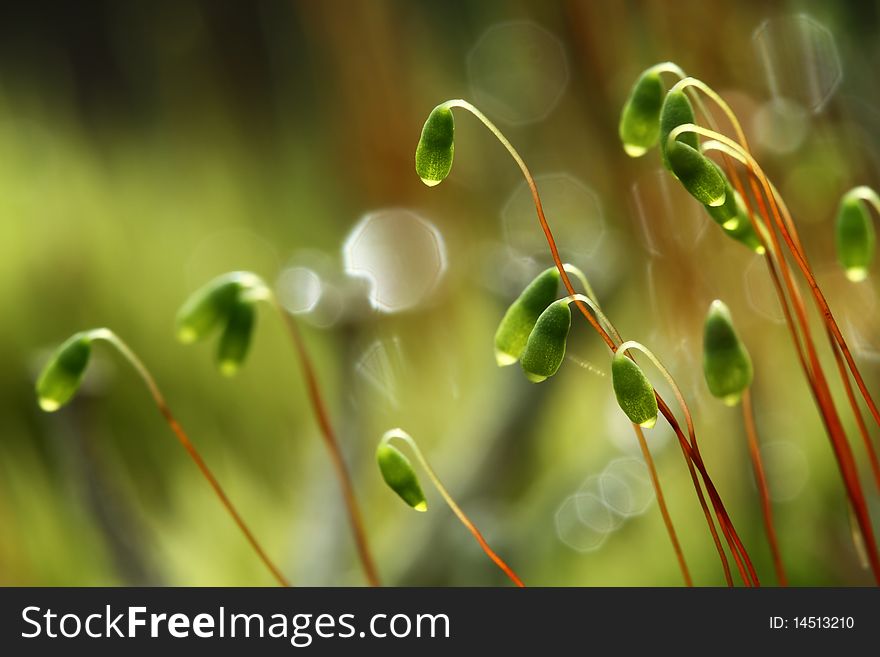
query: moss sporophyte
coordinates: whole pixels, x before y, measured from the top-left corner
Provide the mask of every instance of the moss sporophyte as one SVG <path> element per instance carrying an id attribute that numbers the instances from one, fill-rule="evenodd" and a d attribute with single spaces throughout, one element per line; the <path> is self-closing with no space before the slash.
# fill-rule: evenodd
<path id="1" fill-rule="evenodd" d="M 280 585 L 289 587 L 289 583 L 258 542 L 181 426 L 172 413 L 154 378 L 140 359 L 117 335 L 107 328 L 99 328 L 77 333 L 62 344 L 49 359 L 37 380 L 36 391 L 39 407 L 48 412 L 56 412 L 70 401 L 79 388 L 91 357 L 93 344 L 102 341 L 112 347 L 133 367 L 148 389 L 161 414 L 178 440 L 209 484 L 220 502 L 236 524 L 254 551 Z"/>
<path id="2" fill-rule="evenodd" d="M 662 161 L 693 196 L 705 205 L 712 219 L 730 236 L 764 257 L 800 364 L 819 411 L 841 473 L 847 496 L 864 545 L 876 581 L 880 584 L 880 556 L 854 456 L 819 356 L 805 304 L 788 260 L 793 261 L 817 307 L 852 412 L 870 460 L 875 480 L 880 488 L 880 467 L 850 381 L 850 375 L 875 422 L 880 427 L 880 414 L 810 266 L 791 213 L 782 198 L 751 153 L 739 119 L 722 97 L 703 81 L 685 75 L 680 68 L 668 62 L 652 67 L 639 76 L 621 114 L 623 150 L 630 155 L 644 155 L 651 146 L 650 139 L 639 137 L 653 131 L 638 123 L 657 122 Z M 836 231 L 838 259 L 851 281 L 865 278 L 874 250 L 874 233 L 864 202 L 878 206 L 877 197 L 864 187 L 860 192 L 845 194 L 838 216 Z M 656 79 L 647 73 L 669 73 L 678 78 L 665 97 L 657 113 Z M 733 129 L 734 139 L 719 131 L 717 117 L 703 103 L 705 97 Z M 706 156 L 710 151 L 720 155 L 721 165 L 711 175 Z M 724 184 L 723 195 L 718 192 L 718 176 Z M 699 124 L 694 107 L 708 127 Z M 732 190 L 735 203 L 730 200 Z"/>
<path id="3" fill-rule="evenodd" d="M 411 449 L 417 460 L 441 496 L 459 520 L 468 530 L 486 554 L 511 581 L 519 587 L 524 587 L 522 580 L 488 544 L 481 533 L 453 499 L 429 463 L 413 438 L 406 432 L 398 427 L 385 432 L 377 446 L 376 459 L 382 477 L 388 486 L 410 507 L 420 512 L 425 512 L 428 508 L 426 499 L 414 469 L 410 461 L 391 441 L 396 439 L 405 444 Z"/>
<path id="4" fill-rule="evenodd" d="M 556 270 L 568 296 L 563 300 L 552 301 L 538 314 L 541 304 L 549 299 L 550 277 L 517 301 L 502 321 L 496 336 L 495 353 L 499 365 L 508 365 L 520 360 L 526 375 L 533 381 L 545 381 L 558 370 L 565 353 L 565 339 L 570 321 L 569 304 L 574 303 L 581 314 L 613 352 L 621 342 L 619 335 L 601 314 L 591 292 L 586 296 L 577 293 L 560 258 L 557 246 L 545 214 L 534 178 L 518 152 L 496 126 L 468 101 L 457 99 L 444 102 L 432 111 L 416 150 L 416 171 L 426 184 L 434 186 L 449 175 L 454 138 L 453 121 L 435 122 L 437 109 L 463 109 L 477 118 L 501 143 L 521 170 L 532 195 L 539 223 L 546 239 Z M 724 567 L 726 581 L 732 586 L 726 555 L 722 548 L 701 486 L 705 486 L 719 525 L 746 585 L 758 585 L 758 580 L 747 553 L 742 545 L 698 450 L 694 431 L 685 432 L 669 408 L 658 395 L 657 406 L 676 433 L 698 496 Z M 694 179 L 693 188 L 703 194 L 707 203 L 720 206 L 724 201 L 724 184 L 708 160 L 699 159 L 698 165 L 704 170 L 701 178 L 687 168 L 694 159 L 684 154 L 688 166 L 681 166 L 681 175 Z M 691 582 L 679 545 L 664 505 L 661 510 L 686 583 Z M 653 138 L 651 128 L 638 134 L 629 154 L 635 155 Z M 662 499 L 647 448 L 643 447 L 659 499 Z M 424 175 L 430 171 L 428 162 L 445 162 L 438 175 Z M 625 124 L 621 129 L 627 136 L 640 131 Z M 642 447 L 644 442 L 640 426 L 632 425 Z M 444 139 L 437 139 L 433 130 L 439 127 L 444 133 Z M 658 67 L 658 72 L 671 71 L 674 65 Z M 534 326 L 525 339 L 526 331 L 534 321 Z M 689 413 L 684 405 L 685 416 L 690 420 Z M 715 188 L 705 183 L 712 180 Z M 654 93 L 647 89 L 645 97 Z"/>
<path id="5" fill-rule="evenodd" d="M 331 459 L 346 508 L 348 521 L 354 538 L 360 562 L 368 583 L 373 586 L 379 586 L 379 576 L 368 542 L 360 509 L 351 478 L 330 418 L 312 361 L 294 318 L 281 307 L 272 289 L 255 273 L 238 271 L 221 275 L 210 281 L 191 295 L 182 306 L 177 317 L 177 336 L 183 343 L 190 343 L 207 339 L 217 330 L 222 329 L 216 354 L 219 370 L 226 376 L 233 376 L 244 363 L 249 350 L 256 320 L 256 305 L 260 302 L 268 302 L 281 318 L 299 359 L 312 410 Z"/>

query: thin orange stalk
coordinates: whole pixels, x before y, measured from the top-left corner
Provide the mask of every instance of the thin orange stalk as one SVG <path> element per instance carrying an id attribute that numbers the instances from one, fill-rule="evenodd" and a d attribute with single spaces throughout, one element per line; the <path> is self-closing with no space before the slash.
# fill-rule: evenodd
<path id="1" fill-rule="evenodd" d="M 259 558 L 271 573 L 280 586 L 287 587 L 291 586 L 289 582 L 271 560 L 256 539 L 195 447 L 182 427 L 173 415 L 153 376 L 140 359 L 121 338 L 108 329 L 99 329 L 90 333 L 93 338 L 103 340 L 112 345 L 134 368 L 145 384 L 158 409 L 178 440 L 209 484 L 224 508 L 233 520 Z"/>
<path id="2" fill-rule="evenodd" d="M 285 326 L 298 355 L 307 387 L 309 399 L 324 442 L 329 452 L 342 491 L 350 526 L 354 537 L 359 558 L 365 575 L 370 586 L 380 586 L 379 576 L 368 543 L 361 514 L 354 491 L 352 481 L 329 417 L 318 383 L 314 367 L 294 318 L 284 310 L 273 296 L 272 301 L 284 321 Z"/>
<path id="3" fill-rule="evenodd" d="M 451 100 L 444 104 L 448 107 L 459 107 L 471 113 L 487 127 L 505 148 L 519 167 L 531 192 L 538 218 L 553 259 L 568 294 L 575 295 L 574 288 L 561 260 L 552 232 L 546 219 L 537 186 L 526 164 L 517 151 L 498 128 L 481 112 L 468 102 L 461 100 Z M 698 468 L 712 500 L 719 524 L 731 544 L 731 549 L 736 557 L 737 549 L 742 553 L 752 572 L 751 563 L 746 552 L 712 483 L 701 459 L 694 461 Z M 657 394 L 659 409 L 675 432 L 689 463 L 692 456 L 691 448 L 674 416 L 659 394 Z M 575 305 L 611 350 L 615 350 L 614 342 L 605 330 L 591 314 L 583 302 L 577 301 Z M 710 528 L 717 545 L 726 576 L 731 584 L 725 555 L 717 539 L 714 527 L 710 521 Z M 695 489 L 705 510 L 705 501 L 695 476 L 693 476 Z"/>
<path id="4" fill-rule="evenodd" d="M 693 582 L 686 561 L 667 507 L 653 458 L 647 444 L 641 427 L 633 423 L 633 428 L 638 440 L 639 446 L 648 469 L 658 506 L 675 553 L 686 586 L 693 587 Z"/>
<path id="5" fill-rule="evenodd" d="M 772 508 L 767 481 L 760 452 L 751 397 L 751 389 L 746 389 L 742 399 L 742 409 L 750 456 L 761 500 L 764 524 L 774 564 L 778 584 L 783 587 L 787 586 L 787 579 L 782 560 L 772 516 Z"/>

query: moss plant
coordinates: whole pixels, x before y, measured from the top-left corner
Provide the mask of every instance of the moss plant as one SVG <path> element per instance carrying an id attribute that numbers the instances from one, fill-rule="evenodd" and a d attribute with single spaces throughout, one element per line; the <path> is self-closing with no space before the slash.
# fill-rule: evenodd
<path id="1" fill-rule="evenodd" d="M 728 308 L 721 300 L 711 302 L 704 324 L 703 353 L 703 366 L 705 379 L 710 392 L 729 406 L 741 404 L 750 457 L 761 501 L 763 520 L 779 586 L 788 586 L 773 519 L 772 506 L 755 423 L 750 390 L 753 377 L 752 361 L 745 346 L 740 339 L 734 327 L 732 318 Z"/>
<path id="2" fill-rule="evenodd" d="M 739 403 L 742 395 L 749 387 L 753 379 L 753 365 L 748 352 L 735 331 L 729 309 L 721 300 L 714 300 L 710 306 L 704 325 L 703 350 L 703 368 L 705 380 L 712 395 L 720 399 L 729 406 L 734 406 Z"/>
<path id="3" fill-rule="evenodd" d="M 745 583 L 750 586 L 758 584 L 758 580 L 746 551 L 733 525 L 700 455 L 689 414 L 685 408 L 689 431 L 687 437 L 671 410 L 658 394 L 658 409 L 673 429 L 681 447 L 698 496 L 724 568 L 727 584 L 732 584 L 725 554 L 719 543 L 714 524 L 706 504 L 697 473 L 705 486 L 719 525 L 739 567 Z M 520 169 L 531 192 L 539 222 L 564 287 L 582 315 L 612 351 L 616 350 L 617 344 L 609 332 L 588 309 L 588 304 L 577 294 L 560 258 L 557 246 L 545 214 L 536 183 L 527 166 L 517 151 L 498 128 L 481 112 L 467 101 L 457 99 L 447 101 L 438 106 L 447 109 L 460 108 L 472 114 L 490 131 L 508 152 Z M 429 140 L 421 139 L 416 150 L 416 171 L 422 171 L 421 162 L 427 163 L 431 146 Z M 657 72 L 668 70 L 682 77 L 683 73 L 672 64 L 657 66 Z M 451 126 L 446 128 L 446 140 L 451 143 L 455 137 Z M 634 429 L 641 442 L 643 438 L 639 427 L 634 424 Z M 678 546 L 671 531 L 670 535 L 678 552 Z M 430 186 L 438 180 L 425 181 Z M 685 581 L 691 583 L 685 571 Z"/>
<path id="4" fill-rule="evenodd" d="M 115 333 L 104 327 L 78 333 L 63 343 L 52 356 L 44 368 L 37 381 L 36 390 L 39 405 L 45 411 L 53 413 L 69 402 L 78 389 L 90 359 L 93 342 L 102 341 L 115 348 L 134 369 L 144 382 L 161 414 L 179 441 L 210 485 L 223 506 L 232 518 L 250 545 L 280 585 L 289 587 L 289 583 L 269 558 L 241 517 L 185 432 L 172 414 L 152 375 L 138 357 Z"/>
<path id="5" fill-rule="evenodd" d="M 680 147 L 677 142 L 688 135 L 704 138 L 698 149 L 703 153 L 719 152 L 731 184 L 745 205 L 745 211 L 764 250 L 764 256 L 800 363 L 820 412 L 840 470 L 845 488 L 862 534 L 875 579 L 880 584 L 880 556 L 855 460 L 818 354 L 804 303 L 788 262 L 791 257 L 807 284 L 825 328 L 853 414 L 880 488 L 880 468 L 849 379 L 851 375 L 875 422 L 880 426 L 880 412 L 867 387 L 808 262 L 792 217 L 784 201 L 752 155 L 738 118 L 725 101 L 705 83 L 695 78 L 681 76 L 666 95 L 676 107 L 684 107 L 680 94 L 690 93 L 709 128 L 702 126 L 684 112 L 660 117 L 661 148 Z M 708 98 L 725 117 L 733 128 L 735 139 L 720 132 L 715 118 L 702 102 L 702 96 Z M 863 259 L 850 268 L 859 272 L 865 267 Z M 737 164 L 745 165 L 745 176 L 740 175 Z M 861 231 L 864 236 L 863 220 L 861 216 Z M 743 178 L 748 182 L 748 196 Z"/>
<path id="6" fill-rule="evenodd" d="M 876 212 L 880 213 L 880 198 L 874 190 L 864 185 L 848 191 L 842 198 L 839 206 L 835 229 L 836 242 L 838 261 L 844 269 L 847 278 L 854 282 L 866 280 L 876 251 L 876 238 L 874 228 L 867 205 L 873 206 Z"/>
<path id="7" fill-rule="evenodd" d="M 524 587 L 523 582 L 513 570 L 493 551 L 477 528 L 456 503 L 438 477 L 411 436 L 399 427 L 388 431 L 383 435 L 377 448 L 377 462 L 383 478 L 392 490 L 412 508 L 422 512 L 427 511 L 427 503 L 411 463 L 390 441 L 397 439 L 408 445 L 425 472 L 444 500 L 459 520 L 469 531 L 489 558 L 501 569 L 510 580 L 519 587 Z"/>
<path id="8" fill-rule="evenodd" d="M 270 287 L 258 276 L 250 272 L 233 272 L 217 277 L 192 294 L 182 306 L 177 318 L 178 338 L 184 342 L 207 339 L 216 330 L 222 328 L 217 353 L 218 367 L 224 375 L 233 376 L 243 363 L 248 352 L 256 316 L 255 305 L 263 300 L 271 304 L 283 321 L 300 361 L 313 412 L 332 461 L 343 496 L 351 529 L 354 536 L 359 558 L 367 580 L 373 586 L 379 586 L 379 576 L 369 546 L 354 488 L 320 390 L 313 364 L 294 318 L 282 309 Z"/>

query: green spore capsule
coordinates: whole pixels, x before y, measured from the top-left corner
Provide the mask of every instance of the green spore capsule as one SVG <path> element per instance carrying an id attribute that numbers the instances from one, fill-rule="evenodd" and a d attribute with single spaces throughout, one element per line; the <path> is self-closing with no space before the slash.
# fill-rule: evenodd
<path id="1" fill-rule="evenodd" d="M 416 511 L 423 512 L 427 511 L 427 501 L 411 463 L 403 453 L 391 444 L 384 442 L 378 446 L 376 454 L 377 462 L 384 481 L 400 498 Z"/>
<path id="2" fill-rule="evenodd" d="M 612 384 L 619 405 L 630 421 L 645 428 L 651 428 L 655 425 L 658 415 L 658 407 L 654 389 L 647 377 L 639 366 L 632 360 L 618 350 L 612 358 Z"/>
<path id="3" fill-rule="evenodd" d="M 494 339 L 496 360 L 498 365 L 503 367 L 515 363 L 520 357 L 527 344 L 530 335 L 541 313 L 557 298 L 560 275 L 555 267 L 546 270 L 540 274 L 527 286 L 516 300 L 509 306 L 497 328 Z"/>
<path id="4" fill-rule="evenodd" d="M 859 282 L 866 279 L 873 259 L 876 246 L 875 230 L 867 206 L 863 200 L 849 193 L 842 198 L 837 214 L 835 234 L 838 261 L 843 268 L 848 279 L 854 282 Z"/>
<path id="5" fill-rule="evenodd" d="M 735 331 L 729 309 L 722 301 L 716 300 L 711 303 L 704 325 L 703 358 L 703 369 L 706 382 L 712 395 L 723 400 L 725 404 L 732 406 L 739 402 L 743 393 L 751 384 L 753 377 L 753 366 L 747 350 Z"/>
<path id="6" fill-rule="evenodd" d="M 567 339 L 571 323 L 571 313 L 567 301 L 563 299 L 555 302 L 548 306 L 538 318 L 529 336 L 526 346 L 521 355 L 521 364 L 526 377 L 534 383 L 538 383 L 555 374 L 558 370 L 564 358 Z"/>
<path id="7" fill-rule="evenodd" d="M 244 361 L 250 346 L 256 315 L 253 301 L 239 300 L 234 302 L 229 314 L 227 322 L 218 344 L 217 360 L 221 373 L 227 376 L 234 376 Z"/>
<path id="8" fill-rule="evenodd" d="M 187 344 L 206 338 L 227 319 L 242 290 L 262 284 L 257 276 L 249 272 L 232 272 L 217 277 L 200 288 L 189 297 L 179 311 L 176 320 L 177 336 L 180 341 Z"/>
<path id="9" fill-rule="evenodd" d="M 722 206 L 725 201 L 725 181 L 714 163 L 700 152 L 687 144 L 676 141 L 667 147 L 667 156 L 671 170 L 690 194 L 702 204 L 712 207 Z"/>
<path id="10" fill-rule="evenodd" d="M 682 90 L 673 90 L 666 94 L 661 110 L 659 129 L 659 138 L 662 158 L 665 168 L 672 169 L 668 157 L 668 137 L 672 130 L 682 124 L 696 124 L 693 107 Z M 689 146 L 699 152 L 699 142 L 697 134 L 693 132 L 684 132 L 675 140 Z"/>
<path id="11" fill-rule="evenodd" d="M 619 134 L 625 152 L 631 157 L 640 157 L 657 143 L 660 130 L 660 114 L 663 103 L 664 90 L 659 73 L 649 68 L 637 79 L 623 108 L 619 125 Z"/>
<path id="12" fill-rule="evenodd" d="M 452 111 L 444 105 L 438 105 L 431 112 L 423 127 L 415 155 L 415 165 L 417 174 L 427 186 L 434 186 L 440 183 L 449 173 L 453 164 L 454 146 L 454 120 Z"/>
<path id="13" fill-rule="evenodd" d="M 81 332 L 73 335 L 58 348 L 53 354 L 39 376 L 36 385 L 36 393 L 40 408 L 47 412 L 54 412 L 66 404 L 78 390 L 91 355 L 91 339 L 87 333 Z"/>
<path id="14" fill-rule="evenodd" d="M 718 165 L 713 162 L 714 167 L 725 183 L 725 196 L 723 204 L 715 207 L 703 204 L 707 212 L 714 222 L 718 224 L 728 236 L 744 245 L 751 250 L 759 254 L 765 253 L 765 249 L 748 216 L 748 212 L 741 196 L 733 187 L 727 177 Z"/>

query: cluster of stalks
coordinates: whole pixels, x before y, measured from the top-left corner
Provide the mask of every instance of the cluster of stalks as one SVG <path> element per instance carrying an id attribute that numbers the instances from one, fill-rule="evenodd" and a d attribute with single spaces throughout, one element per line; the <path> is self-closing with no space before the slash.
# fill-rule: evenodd
<path id="1" fill-rule="evenodd" d="M 641 93 L 647 113 L 653 114 L 652 106 L 656 105 L 659 116 L 661 149 L 680 148 L 676 142 L 705 138 L 698 148 L 700 153 L 720 152 L 724 173 L 744 203 L 745 213 L 762 247 L 755 250 L 763 255 L 801 367 L 821 417 L 840 471 L 850 506 L 857 522 L 867 559 L 876 581 L 880 584 L 880 558 L 856 461 L 823 367 L 801 288 L 805 283 L 812 297 L 870 465 L 875 483 L 880 491 L 880 466 L 853 385 L 876 423 L 880 426 L 880 414 L 812 270 L 791 214 L 784 201 L 753 156 L 739 120 L 726 102 L 704 82 L 688 76 L 675 64 L 664 63 L 647 70 L 637 82 L 630 99 L 631 105 Z M 670 98 L 688 95 L 709 127 L 698 125 L 691 114 L 690 120 L 674 120 Z M 705 107 L 704 98 L 726 119 L 734 135 L 733 139 L 720 131 L 717 117 Z M 665 95 L 656 95 L 660 74 L 671 74 L 678 80 Z M 624 145 L 631 156 L 641 155 L 649 146 L 650 136 L 640 143 L 637 137 L 634 143 Z M 744 404 L 747 427 L 753 432 L 750 416 L 751 399 Z M 689 186 L 685 176 L 677 175 L 690 193 L 705 203 Z"/>
<path id="2" fill-rule="evenodd" d="M 659 142 L 664 163 L 728 235 L 763 256 L 800 364 L 828 435 L 858 530 L 855 538 L 880 585 L 880 557 L 855 457 L 823 367 L 801 287 L 805 284 L 814 302 L 878 489 L 880 485 L 880 466 L 859 401 L 859 396 L 876 424 L 880 425 L 880 414 L 815 277 L 786 204 L 753 157 L 739 121 L 727 103 L 707 85 L 668 62 L 651 67 L 639 77 L 624 108 L 619 131 L 627 154 L 638 158 Z M 745 587 L 760 586 L 758 575 L 702 458 L 691 411 L 670 372 L 645 345 L 624 339 L 603 311 L 589 281 L 579 269 L 562 261 L 533 177 L 517 150 L 488 118 L 467 101 L 456 99 L 437 105 L 425 123 L 416 152 L 416 171 L 428 187 L 440 183 L 451 171 L 454 148 L 453 108 L 471 113 L 497 138 L 517 164 L 528 186 L 555 267 L 541 274 L 509 309 L 496 333 L 496 355 L 500 366 L 520 361 L 528 379 L 537 383 L 555 374 L 562 362 L 571 321 L 571 303 L 611 352 L 613 383 L 618 402 L 630 420 L 651 479 L 658 505 L 685 584 L 693 583 L 643 430 L 654 425 L 659 412 L 674 431 L 729 587 L 734 585 L 728 552 Z M 256 304 L 265 300 L 279 313 L 299 359 L 312 410 L 334 466 L 365 578 L 370 585 L 379 585 L 379 577 L 368 545 L 356 496 L 309 354 L 294 319 L 280 307 L 272 290 L 257 276 L 247 272 L 235 272 L 216 278 L 192 295 L 178 314 L 178 336 L 184 343 L 201 340 L 222 328 L 216 357 L 223 374 L 234 375 L 247 355 L 253 331 Z M 174 416 L 151 374 L 130 348 L 109 329 L 96 329 L 75 334 L 56 351 L 36 383 L 41 408 L 53 412 L 68 402 L 78 389 L 95 341 L 104 341 L 116 348 L 141 376 L 160 412 L 262 562 L 281 586 L 290 585 L 261 547 Z M 761 458 L 751 394 L 752 364 L 723 303 L 715 301 L 710 309 L 704 336 L 704 372 L 711 392 L 731 405 L 740 403 L 778 584 L 787 582 L 773 523 L 769 492 Z M 428 505 L 411 463 L 390 441 L 394 438 L 408 445 L 440 494 L 489 557 L 515 585 L 524 586 L 518 575 L 497 555 L 446 490 L 413 439 L 401 429 L 391 429 L 382 437 L 377 450 L 377 464 L 386 483 L 412 508 L 424 512 Z M 857 187 L 847 196 L 837 231 L 841 259 L 851 280 L 862 280 L 873 253 L 874 235 L 869 219 L 854 212 L 852 203 L 866 201 L 880 209 L 876 193 Z M 635 351 L 648 358 L 669 385 L 682 415 L 679 420 L 636 363 Z M 717 115 L 707 109 L 705 99 L 726 119 L 735 137 L 720 132 Z M 665 92 L 660 75 L 674 75 L 678 81 Z M 708 128 L 697 124 L 691 103 L 697 107 Z M 721 168 L 704 155 L 719 152 Z M 556 299 L 558 282 L 562 283 L 566 296 Z M 577 293 L 570 276 L 579 281 L 584 293 Z"/>

